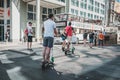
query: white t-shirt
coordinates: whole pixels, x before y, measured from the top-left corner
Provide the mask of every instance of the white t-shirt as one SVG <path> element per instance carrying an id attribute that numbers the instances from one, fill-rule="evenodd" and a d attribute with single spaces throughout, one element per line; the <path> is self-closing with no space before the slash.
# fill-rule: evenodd
<path id="1" fill-rule="evenodd" d="M 28 32 L 28 36 L 33 36 L 33 30 L 31 26 L 27 26 Z"/>
<path id="2" fill-rule="evenodd" d="M 44 24 L 44 37 L 54 37 L 54 28 L 56 28 L 56 25 L 54 21 L 50 19 L 49 19 L 45 21 Z"/>

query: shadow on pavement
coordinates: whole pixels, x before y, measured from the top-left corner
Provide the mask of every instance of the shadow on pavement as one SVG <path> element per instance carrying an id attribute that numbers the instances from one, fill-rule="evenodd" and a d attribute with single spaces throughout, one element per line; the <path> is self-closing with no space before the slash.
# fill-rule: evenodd
<path id="1" fill-rule="evenodd" d="M 0 80 L 11 80 L 8 75 L 7 72 L 7 71 L 4 67 L 1 61 L 0 62 Z"/>
<path id="2" fill-rule="evenodd" d="M 20 80 L 73 80 L 69 78 L 71 77 L 68 77 L 68 79 L 64 79 L 67 77 L 63 75 L 62 76 L 62 72 L 55 71 L 57 70 L 55 68 L 51 69 L 46 70 L 48 71 L 43 72 L 41 69 L 41 63 L 42 63 L 40 59 L 38 60 L 31 60 L 33 59 L 29 56 L 27 56 L 25 55 L 24 57 L 23 54 L 21 54 L 22 56 L 20 57 L 15 58 L 7 57 L 9 58 L 5 61 L 8 61 L 4 63 L 0 62 L 0 73 L 2 76 L 1 78 L 0 76 L 0 80 L 17 80 L 15 79 Z M 19 53 L 13 53 L 12 51 L 12 55 L 15 55 Z M 11 73 L 6 72 L 8 69 L 10 72 Z M 9 79 L 9 75 L 11 78 L 12 79 Z M 10 60 L 12 63 L 9 63 Z M 11 55 L 10 53 L 9 57 Z M 6 52 L 5 54 L 7 54 Z"/>
<path id="3" fill-rule="evenodd" d="M 120 66 L 119 68 L 120 64 L 120 55 L 118 56 L 113 60 L 103 65 L 98 68 L 88 72 L 81 75 L 78 75 L 80 76 L 76 79 L 74 80 L 120 80 Z"/>

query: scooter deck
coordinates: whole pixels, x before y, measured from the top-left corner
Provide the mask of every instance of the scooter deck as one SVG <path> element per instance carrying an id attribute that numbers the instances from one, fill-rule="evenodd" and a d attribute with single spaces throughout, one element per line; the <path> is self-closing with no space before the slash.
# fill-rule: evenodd
<path id="1" fill-rule="evenodd" d="M 54 67 L 54 63 L 42 63 L 42 70 L 44 71 L 50 68 Z"/>

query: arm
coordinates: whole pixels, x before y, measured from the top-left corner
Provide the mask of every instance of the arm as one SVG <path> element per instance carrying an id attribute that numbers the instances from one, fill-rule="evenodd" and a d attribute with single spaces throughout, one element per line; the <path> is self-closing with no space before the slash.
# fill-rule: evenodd
<path id="1" fill-rule="evenodd" d="M 42 29 L 42 33 L 44 33 L 44 25 L 43 23 Z"/>
<path id="2" fill-rule="evenodd" d="M 74 33 L 76 35 L 74 28 L 72 26 L 72 33 Z"/>
<path id="3" fill-rule="evenodd" d="M 44 33 L 44 27 L 42 27 L 42 33 Z"/>
<path id="4" fill-rule="evenodd" d="M 54 31 L 56 37 L 58 33 L 56 28 L 56 24 L 54 22 Z"/>
<path id="5" fill-rule="evenodd" d="M 55 27 L 54 30 L 55 36 L 57 36 L 57 31 Z"/>

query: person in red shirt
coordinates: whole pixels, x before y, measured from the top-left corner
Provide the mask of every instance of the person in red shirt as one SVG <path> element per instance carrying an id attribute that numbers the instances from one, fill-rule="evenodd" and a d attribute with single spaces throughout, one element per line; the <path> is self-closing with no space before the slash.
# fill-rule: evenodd
<path id="1" fill-rule="evenodd" d="M 72 34 L 75 33 L 71 25 L 71 22 L 69 22 L 68 27 L 67 25 L 65 29 L 66 31 L 67 39 L 68 43 L 67 46 L 67 50 L 69 50 L 70 43 L 72 42 Z"/>

